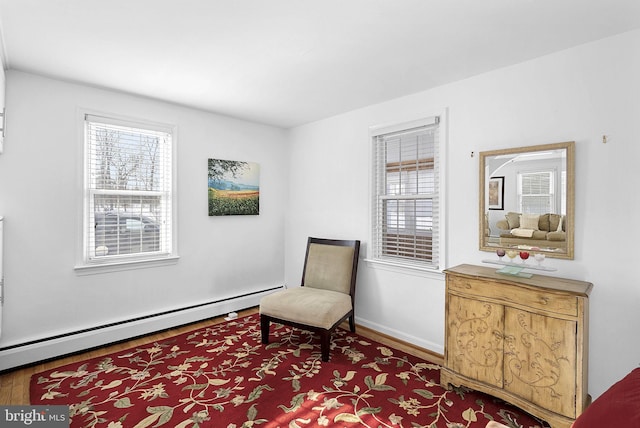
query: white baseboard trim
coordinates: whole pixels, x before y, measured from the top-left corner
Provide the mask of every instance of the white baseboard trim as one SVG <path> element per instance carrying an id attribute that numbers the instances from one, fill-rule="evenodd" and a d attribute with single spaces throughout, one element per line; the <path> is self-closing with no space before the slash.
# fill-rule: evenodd
<path id="1" fill-rule="evenodd" d="M 437 354 L 444 355 L 444 345 L 422 339 L 388 327 L 356 316 L 356 323 L 370 329 L 389 336 L 412 344 Z"/>
<path id="2" fill-rule="evenodd" d="M 144 318 L 79 333 L 12 347 L 0 351 L 0 372 L 10 369 L 58 357 L 159 331 L 195 322 L 251 307 L 257 306 L 262 297 L 273 292 L 274 288 L 269 290 L 227 299 L 200 306 Z"/>

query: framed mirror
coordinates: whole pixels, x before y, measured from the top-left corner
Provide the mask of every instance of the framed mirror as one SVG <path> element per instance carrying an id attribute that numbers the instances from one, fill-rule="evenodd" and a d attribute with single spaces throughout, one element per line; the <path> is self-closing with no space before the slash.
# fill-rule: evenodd
<path id="1" fill-rule="evenodd" d="M 559 143 L 482 152 L 479 157 L 479 191 L 479 230 L 480 250 L 496 252 L 497 249 L 514 249 L 543 254 L 547 257 L 574 259 L 574 162 L 575 142 Z"/>

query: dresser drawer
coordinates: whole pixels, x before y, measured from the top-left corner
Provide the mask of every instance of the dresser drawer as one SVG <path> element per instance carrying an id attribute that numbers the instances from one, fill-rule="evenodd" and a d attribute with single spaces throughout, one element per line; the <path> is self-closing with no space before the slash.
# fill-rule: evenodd
<path id="1" fill-rule="evenodd" d="M 447 287 L 453 292 L 483 298 L 496 300 L 510 304 L 515 304 L 536 309 L 572 316 L 578 316 L 578 300 L 576 296 L 561 295 L 541 290 L 527 289 L 508 284 L 502 284 L 497 282 L 454 276 L 447 276 Z"/>

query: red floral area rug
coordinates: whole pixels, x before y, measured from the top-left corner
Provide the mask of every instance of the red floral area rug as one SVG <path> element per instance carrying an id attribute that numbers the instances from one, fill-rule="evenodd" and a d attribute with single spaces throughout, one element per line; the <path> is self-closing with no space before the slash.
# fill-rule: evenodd
<path id="1" fill-rule="evenodd" d="M 71 427 L 141 428 L 146 427 L 300 428 L 309 427 L 373 427 L 484 428 L 488 421 L 495 420 L 513 428 L 540 428 L 542 423 L 520 410 L 490 396 L 462 388 L 449 391 L 439 387 L 440 367 L 340 328 L 333 335 L 330 362 L 321 362 L 319 339 L 306 332 L 273 323 L 269 345 L 261 345 L 258 315 L 254 314 L 225 323 L 193 331 L 147 345 L 60 367 L 36 374 L 30 380 L 31 405 L 70 405 Z"/>

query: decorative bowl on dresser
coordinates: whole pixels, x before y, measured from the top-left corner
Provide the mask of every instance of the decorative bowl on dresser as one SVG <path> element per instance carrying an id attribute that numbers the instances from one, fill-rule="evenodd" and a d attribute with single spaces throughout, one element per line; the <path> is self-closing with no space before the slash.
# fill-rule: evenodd
<path id="1" fill-rule="evenodd" d="M 470 265 L 460 265 L 446 270 L 445 349 L 445 360 L 441 375 L 441 386 L 462 385 L 501 398 L 546 421 L 553 428 L 568 428 L 591 401 L 587 390 L 588 352 L 588 297 L 593 285 L 587 282 L 541 275 L 524 278 L 499 274 L 494 268 Z"/>

